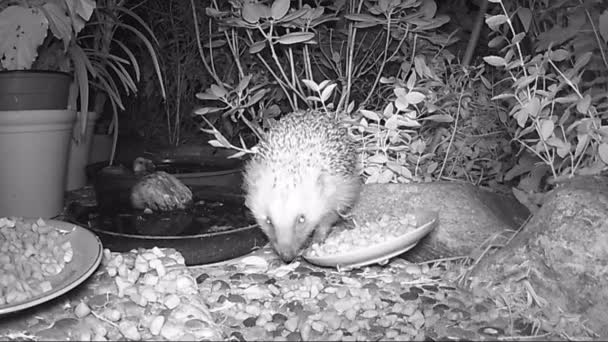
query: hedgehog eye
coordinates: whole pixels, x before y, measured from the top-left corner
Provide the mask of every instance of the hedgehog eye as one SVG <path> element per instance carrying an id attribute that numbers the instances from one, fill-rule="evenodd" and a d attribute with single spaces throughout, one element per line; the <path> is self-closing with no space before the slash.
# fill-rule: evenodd
<path id="1" fill-rule="evenodd" d="M 300 225 L 301 224 L 305 223 L 306 220 L 304 215 L 299 215 L 297 219 L 297 221 Z"/>
<path id="2" fill-rule="evenodd" d="M 272 222 L 270 218 L 268 217 L 266 217 L 265 220 L 266 224 L 269 224 L 267 225 L 272 226 Z"/>

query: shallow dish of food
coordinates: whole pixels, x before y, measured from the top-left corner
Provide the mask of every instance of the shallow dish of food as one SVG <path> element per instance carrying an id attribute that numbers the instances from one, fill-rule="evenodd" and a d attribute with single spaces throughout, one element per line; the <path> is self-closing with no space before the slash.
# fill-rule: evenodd
<path id="1" fill-rule="evenodd" d="M 11 313 L 33 307 L 58 297 L 70 291 L 83 282 L 94 273 L 102 260 L 103 252 L 103 247 L 98 237 L 89 230 L 73 224 L 57 220 L 49 220 L 13 218 L 0 218 L 0 258 L 2 262 L 0 273 L 0 289 L 2 293 L 0 297 L 0 315 Z"/>
<path id="2" fill-rule="evenodd" d="M 401 218 L 394 218 L 384 215 L 376 222 L 369 222 L 353 228 L 334 231 L 321 243 L 315 243 L 304 253 L 303 258 L 312 264 L 325 267 L 334 267 L 344 270 L 358 268 L 377 263 L 382 265 L 392 258 L 402 254 L 415 247 L 418 242 L 435 228 L 438 222 L 437 212 L 420 210 L 409 214 Z"/>

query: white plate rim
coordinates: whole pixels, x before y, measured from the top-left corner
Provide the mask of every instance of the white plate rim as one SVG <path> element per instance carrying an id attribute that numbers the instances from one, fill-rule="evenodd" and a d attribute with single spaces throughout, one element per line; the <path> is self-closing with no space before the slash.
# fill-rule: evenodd
<path id="1" fill-rule="evenodd" d="M 91 231 L 78 225 L 59 220 L 49 219 L 43 219 L 46 224 L 63 231 L 70 232 L 70 240 L 74 254 L 72 261 L 68 263 L 59 275 L 65 272 L 72 272 L 72 274 L 64 280 L 54 286 L 51 290 L 31 298 L 25 301 L 13 304 L 9 304 L 0 306 L 0 315 L 12 313 L 36 306 L 56 298 L 70 291 L 90 277 L 94 273 L 101 262 L 103 254 L 103 247 L 99 238 Z M 86 264 L 81 267 L 73 268 L 76 264 L 71 265 L 80 257 L 84 255 Z M 37 219 L 23 219 L 27 222 L 36 222 Z M 75 244 L 77 238 L 79 243 Z M 80 240 L 84 240 L 84 244 Z"/>
<path id="2" fill-rule="evenodd" d="M 341 254 L 335 254 L 327 256 L 315 257 L 309 256 L 307 252 L 302 257 L 312 264 L 327 267 L 335 267 L 345 270 L 364 266 L 387 260 L 411 249 L 424 237 L 434 229 L 438 220 L 438 212 L 420 211 L 416 213 L 417 219 L 424 218 L 424 223 L 419 224 L 417 228 L 391 240 L 365 247 L 365 248 Z"/>

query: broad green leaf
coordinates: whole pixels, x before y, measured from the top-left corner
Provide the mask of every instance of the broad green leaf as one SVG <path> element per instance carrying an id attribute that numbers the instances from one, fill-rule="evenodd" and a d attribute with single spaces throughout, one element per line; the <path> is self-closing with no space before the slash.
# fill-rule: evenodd
<path id="1" fill-rule="evenodd" d="M 564 97 L 557 97 L 553 100 L 557 103 L 564 104 L 573 103 L 579 101 L 579 98 L 577 94 L 573 93 L 571 93 Z"/>
<path id="2" fill-rule="evenodd" d="M 63 3 L 60 7 L 64 9 L 63 4 L 65 4 L 70 18 L 71 25 L 76 35 L 81 32 L 85 25 L 91 18 L 92 14 L 96 7 L 96 3 L 95 0 L 73 0 L 71 1 L 59 1 Z M 120 12 L 127 13 L 132 12 L 122 8 L 118 7 Z"/>
<path id="3" fill-rule="evenodd" d="M 564 144 L 556 149 L 557 154 L 562 158 L 564 158 L 569 154 L 571 149 L 571 145 L 570 142 L 565 142 Z"/>
<path id="4" fill-rule="evenodd" d="M 395 118 L 398 125 L 399 126 L 403 126 L 416 128 L 421 126 L 419 122 L 416 120 L 411 119 L 405 116 L 397 115 L 392 116 L 389 120 Z"/>
<path id="5" fill-rule="evenodd" d="M 388 169 L 389 169 L 403 177 L 407 179 L 412 179 L 412 174 L 410 170 L 406 167 L 398 163 L 392 161 L 388 161 L 386 165 Z"/>
<path id="6" fill-rule="evenodd" d="M 425 99 L 425 95 L 421 93 L 414 91 L 410 91 L 412 92 L 407 93 L 405 97 L 406 97 L 407 101 L 408 102 L 412 104 L 417 104 L 421 102 Z"/>
<path id="7" fill-rule="evenodd" d="M 217 40 L 213 40 L 202 45 L 206 48 L 218 48 L 224 46 L 226 43 L 227 42 L 223 39 L 215 39 Z"/>
<path id="8" fill-rule="evenodd" d="M 410 144 L 410 150 L 415 153 L 418 154 L 423 154 L 425 149 L 426 149 L 426 143 L 421 139 L 417 139 Z"/>
<path id="9" fill-rule="evenodd" d="M 586 65 L 589 61 L 593 54 L 593 52 L 589 51 L 583 54 L 578 57 L 574 67 L 573 69 L 575 70 L 579 70 Z"/>
<path id="10" fill-rule="evenodd" d="M 600 158 L 604 164 L 608 165 L 608 143 L 602 142 L 598 147 L 598 154 Z"/>
<path id="11" fill-rule="evenodd" d="M 246 152 L 244 151 L 241 151 L 237 152 L 228 156 L 227 155 L 227 159 L 236 159 L 240 158 L 246 154 Z"/>
<path id="12" fill-rule="evenodd" d="M 540 100 L 538 97 L 535 97 L 525 104 L 524 108 L 527 112 L 528 115 L 533 117 L 537 117 L 540 111 L 541 107 Z"/>
<path id="13" fill-rule="evenodd" d="M 303 79 L 302 82 L 311 90 L 315 92 L 319 92 L 320 90 L 318 85 L 313 80 Z"/>
<path id="14" fill-rule="evenodd" d="M 306 100 L 309 101 L 318 102 L 322 102 L 320 98 L 317 96 L 310 96 L 306 97 Z"/>
<path id="15" fill-rule="evenodd" d="M 211 93 L 207 92 L 200 92 L 194 95 L 201 100 L 219 100 L 219 97 Z"/>
<path id="16" fill-rule="evenodd" d="M 528 118 L 528 111 L 523 108 L 522 108 L 513 115 L 517 121 L 518 125 L 523 128 Z"/>
<path id="17" fill-rule="evenodd" d="M 392 170 L 388 169 L 384 169 L 380 174 L 378 178 L 378 183 L 383 184 L 389 183 L 392 179 L 394 174 L 393 174 Z"/>
<path id="18" fill-rule="evenodd" d="M 499 46 L 505 39 L 502 35 L 498 35 L 490 40 L 488 43 L 488 47 L 493 48 L 495 48 Z"/>
<path id="19" fill-rule="evenodd" d="M 425 120 L 439 122 L 446 123 L 450 123 L 454 121 L 454 119 L 452 116 L 445 114 L 434 114 L 436 115 L 432 115 L 422 118 L 419 119 L 421 120 Z"/>
<path id="20" fill-rule="evenodd" d="M 501 25 L 507 22 L 508 21 L 508 17 L 504 15 L 500 14 L 502 15 L 496 15 L 487 17 L 485 21 L 487 25 L 488 25 L 490 29 L 495 30 Z"/>
<path id="21" fill-rule="evenodd" d="M 205 114 L 217 112 L 223 110 L 223 108 L 213 107 L 204 107 L 194 110 L 194 114 L 199 115 L 205 115 Z"/>
<path id="22" fill-rule="evenodd" d="M 243 6 L 241 14 L 243 19 L 247 22 L 253 24 L 257 24 L 261 18 L 267 18 L 269 10 L 268 7 L 262 4 L 246 2 Z"/>
<path id="23" fill-rule="evenodd" d="M 422 15 L 425 18 L 429 19 L 435 17 L 435 15 L 437 11 L 437 5 L 434 0 L 426 0 L 428 1 L 423 1 L 422 5 L 419 9 L 419 11 Z M 431 28 L 425 27 L 425 29 L 433 29 Z"/>
<path id="24" fill-rule="evenodd" d="M 524 30 L 524 32 L 529 32 L 530 25 L 532 21 L 532 13 L 530 9 L 525 7 L 521 7 L 517 10 L 517 14 L 523 26 Z"/>
<path id="25" fill-rule="evenodd" d="M 335 83 L 334 83 L 328 86 L 324 89 L 323 90 L 321 94 L 321 99 L 324 104 L 329 98 L 332 94 L 337 84 Z"/>
<path id="26" fill-rule="evenodd" d="M 559 50 L 552 51 L 550 52 L 549 57 L 552 61 L 557 62 L 563 61 L 564 60 L 570 56 L 570 52 L 564 49 L 557 49 Z"/>
<path id="27" fill-rule="evenodd" d="M 395 107 L 400 111 L 406 111 L 408 108 L 409 104 L 405 96 L 399 97 L 397 97 L 394 102 L 395 103 Z"/>
<path id="28" fill-rule="evenodd" d="M 309 9 L 304 8 L 292 12 L 281 18 L 278 22 L 288 22 L 297 19 L 301 17 L 307 13 Z"/>
<path id="29" fill-rule="evenodd" d="M 550 138 L 553 134 L 554 128 L 554 124 L 552 120 L 546 119 L 542 119 L 540 122 L 540 133 L 541 139 L 546 140 Z"/>
<path id="30" fill-rule="evenodd" d="M 329 80 L 326 80 L 322 81 L 319 85 L 319 89 L 322 90 L 332 81 Z"/>
<path id="31" fill-rule="evenodd" d="M 376 112 L 364 109 L 361 109 L 360 111 L 363 116 L 368 119 L 373 121 L 378 122 L 380 121 L 380 118 Z"/>
<path id="32" fill-rule="evenodd" d="M 383 22 L 383 20 L 368 14 L 345 14 L 344 17 L 345 18 L 349 20 L 360 22 L 366 22 L 378 24 Z"/>
<path id="33" fill-rule="evenodd" d="M 51 2 L 44 4 L 41 8 L 49 22 L 49 26 L 51 30 L 55 37 L 63 41 L 64 49 L 67 49 L 73 37 L 72 32 L 72 27 L 70 18 L 65 11 L 61 8 L 55 3 Z"/>
<path id="34" fill-rule="evenodd" d="M 510 93 L 505 93 L 494 96 L 490 99 L 493 101 L 500 100 L 504 99 L 515 98 L 515 95 Z"/>
<path id="35" fill-rule="evenodd" d="M 401 97 L 405 98 L 405 97 L 407 93 L 405 89 L 402 87 L 398 86 L 393 89 L 393 93 L 394 93 L 396 97 Z"/>
<path id="36" fill-rule="evenodd" d="M 289 33 L 279 37 L 276 39 L 280 44 L 284 44 L 286 45 L 299 43 L 306 42 L 311 40 L 315 37 L 314 33 L 308 32 L 295 32 L 293 33 Z"/>
<path id="37" fill-rule="evenodd" d="M 263 50 L 266 45 L 266 41 L 264 40 L 262 41 L 254 42 L 249 48 L 249 53 L 254 54 L 255 54 Z"/>
<path id="38" fill-rule="evenodd" d="M 317 19 L 321 17 L 322 16 L 324 12 L 324 8 L 323 6 L 319 6 L 308 10 L 302 15 L 302 19 L 304 19 L 308 21 L 312 21 Z"/>
<path id="39" fill-rule="evenodd" d="M 391 117 L 394 113 L 394 107 L 392 102 L 389 102 L 385 108 L 383 112 L 383 117 L 387 118 Z"/>
<path id="40" fill-rule="evenodd" d="M 241 93 L 247 88 L 252 77 L 251 73 L 242 78 L 241 80 L 235 89 L 237 93 Z"/>
<path id="41" fill-rule="evenodd" d="M 425 171 L 429 174 L 432 174 L 438 167 L 439 163 L 435 161 L 433 162 L 431 162 L 427 167 L 427 171 Z"/>
<path id="42" fill-rule="evenodd" d="M 210 87 L 210 92 L 219 98 L 225 97 L 228 93 L 228 92 L 224 87 L 214 84 Z"/>
<path id="43" fill-rule="evenodd" d="M 0 53 L 0 61 L 5 69 L 10 70 L 15 70 L 30 69 L 37 56 L 37 49 L 43 42 L 47 34 L 48 26 L 48 21 L 41 11 L 35 8 L 30 9 L 19 6 L 9 6 L 0 12 Z"/>
<path id="44" fill-rule="evenodd" d="M 355 102 L 353 101 L 351 101 L 348 106 L 347 105 L 346 112 L 349 114 L 351 114 L 354 108 Z"/>
<path id="45" fill-rule="evenodd" d="M 378 153 L 368 158 L 367 161 L 371 163 L 382 164 L 386 163 L 388 160 L 387 156 L 383 153 Z"/>
<path id="46" fill-rule="evenodd" d="M 579 100 L 576 106 L 578 112 L 582 114 L 587 114 L 589 107 L 591 103 L 591 98 L 589 94 L 586 94 L 583 98 Z"/>
<path id="47" fill-rule="evenodd" d="M 210 17 L 217 18 L 221 17 L 224 13 L 224 12 L 219 11 L 214 8 L 210 7 L 206 7 L 205 10 L 205 14 Z"/>
<path id="48" fill-rule="evenodd" d="M 574 158 L 578 158 L 584 152 L 587 147 L 587 143 L 589 142 L 589 134 L 577 134 L 576 137 L 576 148 L 574 151 Z"/>
<path id="49" fill-rule="evenodd" d="M 525 37 L 526 34 L 523 32 L 521 32 L 512 37 L 511 44 L 515 45 L 516 44 L 520 43 Z"/>
<path id="50" fill-rule="evenodd" d="M 485 62 L 493 66 L 498 67 L 506 66 L 506 62 L 504 58 L 497 56 L 487 56 L 483 57 L 483 59 Z"/>
<path id="51" fill-rule="evenodd" d="M 249 100 L 245 106 L 248 107 L 249 107 L 258 102 L 262 99 L 267 92 L 267 90 L 265 89 L 261 89 L 253 95 Z"/>
<path id="52" fill-rule="evenodd" d="M 288 0 L 275 0 L 272 5 L 270 10 L 271 16 L 274 20 L 278 20 L 282 18 L 288 13 L 290 6 L 290 1 Z"/>

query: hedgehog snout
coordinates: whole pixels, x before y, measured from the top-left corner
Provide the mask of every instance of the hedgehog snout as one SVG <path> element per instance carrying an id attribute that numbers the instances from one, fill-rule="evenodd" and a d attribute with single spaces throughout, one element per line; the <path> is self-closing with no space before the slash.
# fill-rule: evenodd
<path id="1" fill-rule="evenodd" d="M 279 256 L 285 263 L 289 263 L 295 259 L 298 254 L 299 250 L 293 247 L 294 246 L 276 244 L 274 247 L 276 252 Z"/>

